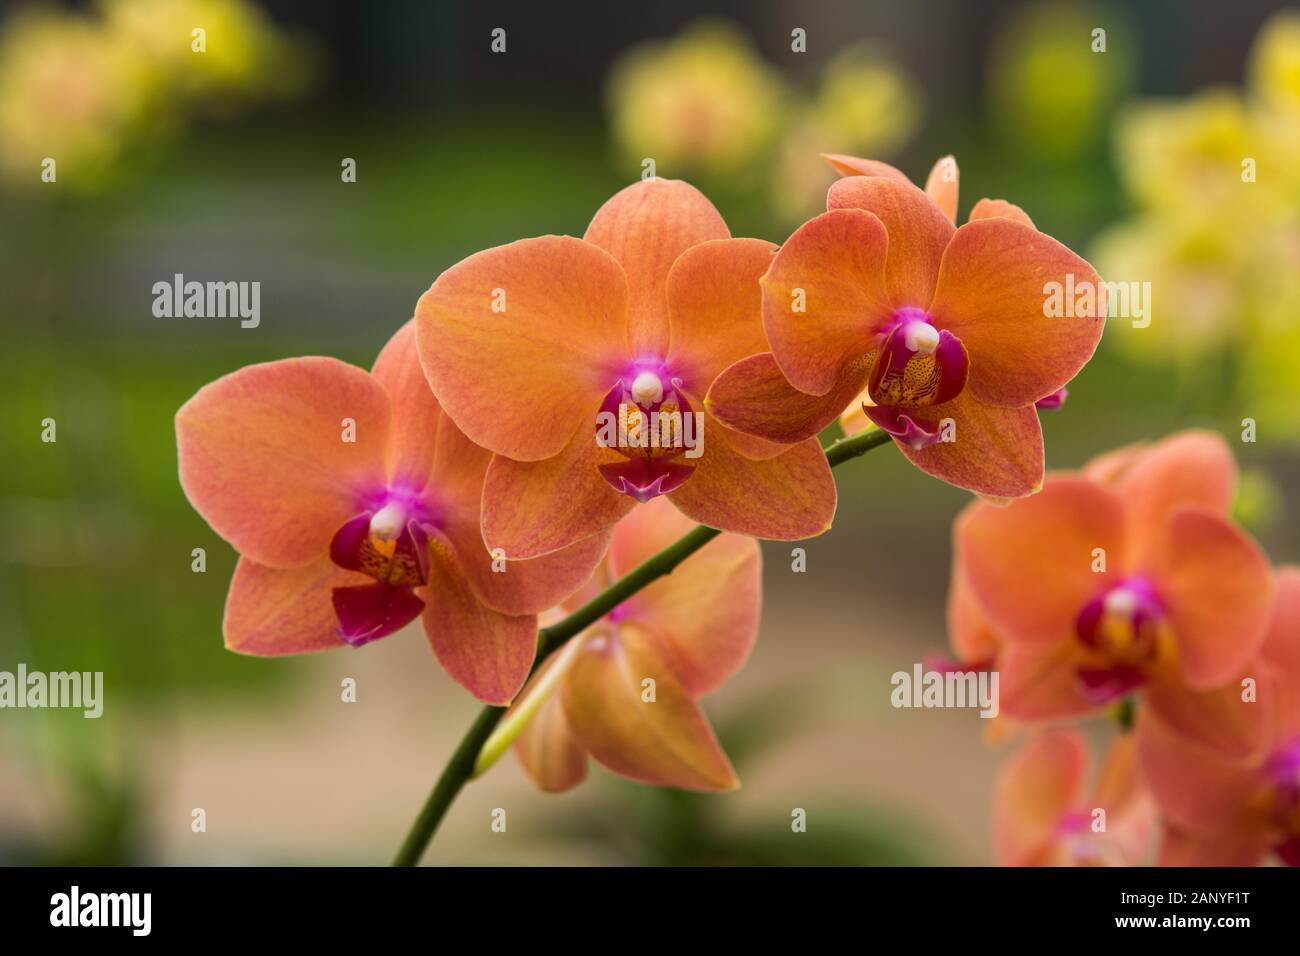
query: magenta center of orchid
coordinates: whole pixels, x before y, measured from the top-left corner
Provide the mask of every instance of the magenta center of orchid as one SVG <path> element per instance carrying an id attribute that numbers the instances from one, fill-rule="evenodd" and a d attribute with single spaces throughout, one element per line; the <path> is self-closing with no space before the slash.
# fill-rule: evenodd
<path id="1" fill-rule="evenodd" d="M 365 498 L 365 509 L 342 525 L 331 539 L 330 555 L 334 565 L 372 577 L 374 584 L 333 588 L 332 596 L 341 638 L 352 646 L 360 646 L 399 630 L 421 613 L 424 603 L 414 592 L 428 582 L 428 542 L 435 523 L 424 495 L 401 488 L 385 488 Z"/>
<path id="2" fill-rule="evenodd" d="M 644 357 L 628 364 L 623 370 L 606 399 L 629 403 L 646 412 L 657 410 L 665 404 L 672 405 L 682 401 L 677 391 L 683 387 L 683 381 L 669 366 L 665 361 L 657 357 Z"/>
<path id="3" fill-rule="evenodd" d="M 1080 810 L 1066 812 L 1058 822 L 1057 832 L 1062 835 L 1074 834 L 1089 828 L 1091 818 L 1088 813 Z"/>
<path id="4" fill-rule="evenodd" d="M 1274 849 L 1279 858 L 1288 866 L 1300 866 L 1300 737 L 1296 737 L 1274 752 L 1263 764 L 1262 770 L 1272 789 L 1274 816 L 1282 833 Z"/>
<path id="5" fill-rule="evenodd" d="M 649 357 L 629 363 L 604 399 L 596 420 L 596 441 L 602 446 L 618 453 L 625 461 L 600 464 L 599 471 L 613 488 L 642 502 L 680 487 L 692 475 L 696 460 L 703 451 L 703 415 L 691 409 L 684 393 L 682 379 L 661 359 Z"/>
<path id="6" fill-rule="evenodd" d="M 1085 604 L 1076 618 L 1076 636 L 1093 654 L 1095 663 L 1079 669 L 1078 676 L 1084 694 L 1095 703 L 1103 703 L 1117 698 L 1146 682 L 1168 643 L 1168 629 L 1165 605 L 1150 580 L 1141 576 L 1132 576 L 1112 585 Z"/>
<path id="7" fill-rule="evenodd" d="M 1264 773 L 1273 786 L 1278 802 L 1289 815 L 1300 814 L 1300 736 L 1274 752 L 1264 764 Z"/>
<path id="8" fill-rule="evenodd" d="M 930 315 L 919 307 L 905 307 L 897 310 L 879 333 L 880 350 L 868 380 L 868 393 L 873 404 L 864 406 L 867 415 L 881 428 L 915 448 L 923 448 L 943 439 L 940 416 L 919 412 L 952 400 L 963 391 L 968 375 L 968 358 L 964 347 L 958 338 L 949 331 L 936 328 Z"/>

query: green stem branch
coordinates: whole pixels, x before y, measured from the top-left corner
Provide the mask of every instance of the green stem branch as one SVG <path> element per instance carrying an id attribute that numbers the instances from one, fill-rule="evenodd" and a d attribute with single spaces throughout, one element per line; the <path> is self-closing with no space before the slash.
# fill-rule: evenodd
<path id="1" fill-rule="evenodd" d="M 537 655 L 530 676 L 556 650 L 655 580 L 666 575 L 719 534 L 718 530 L 701 525 L 651 557 L 560 622 L 539 631 Z M 393 861 L 393 866 L 412 866 L 418 864 L 450 806 L 463 787 L 474 775 L 479 753 L 506 712 L 506 707 L 486 706 L 466 733 L 442 772 Z M 824 450 L 829 464 L 833 468 L 890 441 L 890 436 L 881 430 L 875 429 L 863 434 L 838 440 Z"/>

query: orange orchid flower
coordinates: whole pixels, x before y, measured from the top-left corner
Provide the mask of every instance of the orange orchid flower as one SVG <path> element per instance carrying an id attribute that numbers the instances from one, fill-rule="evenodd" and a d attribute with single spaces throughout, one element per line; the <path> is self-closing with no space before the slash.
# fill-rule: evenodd
<path id="1" fill-rule="evenodd" d="M 982 669 L 993 666 L 1003 643 L 993 628 L 975 596 L 960 563 L 954 562 L 951 573 L 946 612 L 950 645 L 955 655 L 957 663 L 963 666 Z"/>
<path id="2" fill-rule="evenodd" d="M 419 617 L 437 659 L 456 680 L 485 702 L 507 704 L 525 680 L 536 650 L 536 614 L 582 585 L 601 558 L 609 535 L 595 535 L 543 560 L 510 563 L 497 574 L 479 531 L 479 497 L 491 454 L 471 443 L 439 408 L 418 365 L 413 324 L 409 322 L 386 344 L 371 373 L 329 357 L 304 357 L 248 366 L 205 386 L 178 411 L 176 421 L 181 485 L 194 508 L 240 554 L 227 599 L 224 622 L 225 646 L 237 652 L 262 656 L 297 654 L 348 645 L 359 646 L 392 633 Z"/>
<path id="3" fill-rule="evenodd" d="M 1039 494 L 1001 508 L 978 500 L 960 514 L 954 529 L 955 558 L 974 603 L 1000 641 L 997 653 L 1003 712 L 1022 721 L 1087 714 L 1134 691 L 1143 691 L 1145 702 L 1184 732 L 1214 746 L 1237 749 L 1250 722 L 1239 696 L 1239 679 L 1263 641 L 1271 606 L 1270 565 L 1257 544 L 1227 518 L 1235 486 L 1235 464 L 1221 437 L 1190 430 L 1148 447 L 1122 449 L 1094 460 L 1081 473 L 1051 475 Z"/>
<path id="4" fill-rule="evenodd" d="M 1092 793 L 1086 793 L 1089 748 L 1083 736 L 1074 731 L 1047 731 L 1032 740 L 1009 760 L 998 775 L 994 811 L 994 844 L 998 863 L 1009 866 L 1141 866 L 1154 849 L 1159 824 L 1155 804 L 1142 785 L 1137 768 L 1133 735 L 1126 735 L 1114 741 Z"/>
<path id="5" fill-rule="evenodd" d="M 420 357 L 429 382 L 446 412 L 472 440 L 495 453 L 485 480 L 482 521 L 485 541 L 513 558 L 535 558 L 607 529 L 640 503 L 663 494 L 686 516 L 716 528 L 782 540 L 806 538 L 828 530 L 835 506 L 835 484 L 814 437 L 782 446 L 729 431 L 704 411 L 703 398 L 718 373 L 739 358 L 767 350 L 761 319 L 758 280 L 771 262 L 773 245 L 754 239 L 733 239 L 713 205 L 693 187 L 678 181 L 655 179 L 634 183 L 611 198 L 595 215 L 583 238 L 552 236 L 523 240 L 475 254 L 443 273 L 421 299 L 416 311 Z"/>
<path id="6" fill-rule="evenodd" d="M 1092 266 L 1060 243 L 1038 231 L 1020 208 L 1000 200 L 980 200 L 967 223 L 956 229 L 957 169 L 950 157 L 939 161 L 924 192 L 887 164 L 834 156 L 831 163 L 848 175 L 831 185 L 827 212 L 802 225 L 782 246 L 762 280 L 763 319 L 771 351 L 744 359 L 725 369 L 706 396 L 705 407 L 726 426 L 774 441 L 793 442 L 817 433 L 857 400 L 869 420 L 890 433 L 901 449 L 919 468 L 956 486 L 999 498 L 1022 497 L 1039 489 L 1043 473 L 1043 450 L 1036 403 L 1059 401 L 1061 390 L 1091 357 L 1100 339 L 1106 310 L 1106 289 Z M 1067 290 L 1078 293 L 1059 317 L 1048 306 Z"/>
<path id="7" fill-rule="evenodd" d="M 1159 859 L 1162 865 L 1253 866 L 1272 854 L 1287 865 L 1300 866 L 1300 567 L 1286 566 L 1276 572 L 1276 600 L 1268 633 L 1252 672 L 1257 681 L 1258 701 L 1243 706 L 1253 727 L 1236 726 L 1243 735 L 1241 750 L 1255 751 L 1248 757 L 1237 757 L 1184 734 L 1159 711 L 1141 712 L 1136 729 L 1140 769 L 1169 824 Z M 1261 735 L 1265 741 L 1263 748 L 1254 745 Z"/>
<path id="8" fill-rule="evenodd" d="M 707 544 L 672 573 L 627 600 L 549 659 L 520 696 L 517 708 L 536 708 L 533 717 L 515 743 L 516 754 L 528 775 L 545 791 L 562 791 L 585 779 L 589 755 L 613 772 L 647 783 L 706 791 L 728 790 L 740 785 L 697 700 L 719 688 L 746 660 L 757 634 L 761 600 L 761 557 L 756 540 L 725 533 Z M 617 525 L 607 559 L 590 586 L 592 592 L 605 587 L 690 529 L 693 523 L 660 498 L 632 512 Z M 578 593 L 564 607 L 579 605 L 588 594 Z"/>

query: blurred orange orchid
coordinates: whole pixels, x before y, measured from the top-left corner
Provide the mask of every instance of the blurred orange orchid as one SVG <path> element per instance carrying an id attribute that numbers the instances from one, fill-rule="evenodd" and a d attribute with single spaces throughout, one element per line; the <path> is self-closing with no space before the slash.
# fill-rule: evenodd
<path id="1" fill-rule="evenodd" d="M 713 205 L 694 188 L 680 181 L 649 179 L 623 189 L 598 210 L 583 239 L 555 236 L 523 240 L 475 254 L 445 272 L 422 297 L 416 311 L 420 357 L 429 382 L 446 412 L 472 440 L 496 453 L 488 469 L 483 496 L 483 538 L 513 558 L 535 558 L 607 529 L 637 505 L 662 493 L 688 517 L 716 528 L 787 541 L 827 531 L 835 509 L 835 485 L 815 437 L 780 445 L 728 431 L 703 411 L 703 397 L 718 373 L 737 359 L 767 350 L 760 314 L 758 279 L 771 263 L 773 245 L 755 239 L 733 239 Z"/>
<path id="2" fill-rule="evenodd" d="M 176 415 L 180 481 L 192 505 L 240 555 L 227 599 L 224 624 L 226 646 L 238 652 L 266 656 L 306 653 L 345 645 L 359 646 L 392 633 L 419 616 L 436 657 L 456 680 L 487 703 L 507 704 L 526 678 L 536 651 L 536 614 L 582 585 L 601 558 L 609 535 L 597 534 L 547 558 L 510 564 L 497 574 L 479 531 L 479 497 L 490 454 L 467 440 L 433 399 L 417 361 L 413 323 L 409 322 L 386 344 L 371 373 L 331 358 L 305 357 L 249 366 L 203 387 Z"/>
<path id="3" fill-rule="evenodd" d="M 1087 262 L 1037 229 L 1021 209 L 1002 200 L 980 200 L 963 227 L 954 228 L 958 191 L 957 166 L 950 156 L 938 161 L 923 192 L 891 165 L 834 155 L 830 163 L 847 176 L 831 186 L 825 213 L 804 224 L 785 242 L 762 279 L 763 319 L 771 351 L 737 361 L 720 375 L 706 397 L 705 407 L 725 425 L 772 441 L 795 442 L 816 434 L 858 399 L 870 421 L 889 432 L 919 468 L 956 486 L 994 497 L 1021 497 L 1039 489 L 1043 472 L 1042 440 L 1035 404 L 1053 400 L 1096 350 L 1107 309 L 1105 285 Z M 1070 300 L 1056 316 L 1054 303 L 1063 293 Z"/>
<path id="4" fill-rule="evenodd" d="M 1226 517 L 1235 487 L 1235 467 L 1230 450 L 1219 436 L 1190 430 L 1148 447 L 1127 448 L 1097 458 L 1078 474 L 1051 474 L 1040 494 L 1004 507 L 974 501 L 959 517 L 953 530 L 958 580 L 969 586 L 969 599 L 1000 642 L 996 648 L 1004 713 L 1024 721 L 1088 713 L 1135 690 L 1144 690 L 1146 703 L 1186 733 L 1210 745 L 1232 749 L 1246 746 L 1242 731 L 1252 724 L 1240 699 L 1238 678 L 1263 641 L 1271 604 L 1270 568 L 1258 546 Z"/>
<path id="5" fill-rule="evenodd" d="M 717 690 L 746 660 L 757 634 L 761 601 L 761 556 L 756 540 L 724 533 L 687 559 L 676 571 L 645 588 L 579 635 L 540 668 L 505 721 L 524 710 L 530 721 L 515 743 L 515 752 L 526 772 L 544 791 L 559 791 L 573 787 L 586 777 L 588 755 L 618 774 L 647 783 L 706 791 L 731 790 L 740 784 L 696 699 Z M 587 588 L 566 601 L 562 610 L 570 611 L 691 529 L 693 523 L 659 498 L 632 512 L 617 525 L 606 561 Z"/>
<path id="6" fill-rule="evenodd" d="M 1085 738 L 1075 731 L 1049 731 L 1037 736 L 1007 762 L 997 780 L 994 813 L 994 841 L 997 860 L 1007 866 L 1130 866 L 1143 864 L 1154 849 L 1158 821 L 1155 805 L 1143 787 L 1137 771 L 1133 736 L 1128 734 L 1114 741 L 1091 796 L 1085 796 L 1089 751 Z"/>
<path id="7" fill-rule="evenodd" d="M 1252 670 L 1258 679 L 1258 702 L 1243 706 L 1253 727 L 1243 731 L 1242 748 L 1257 751 L 1244 759 L 1208 747 L 1184 734 L 1158 711 L 1143 711 L 1137 724 L 1138 756 L 1142 774 L 1169 824 L 1159 861 L 1164 865 L 1253 866 L 1272 854 L 1287 865 L 1300 866 L 1300 567 L 1288 566 L 1277 570 L 1276 600 L 1268 633 Z M 1262 748 L 1253 747 L 1260 735 L 1266 742 Z"/>
<path id="8" fill-rule="evenodd" d="M 955 655 L 956 662 L 962 666 L 982 669 L 993 665 L 1002 643 L 976 599 L 960 563 L 954 561 L 951 572 L 946 613 L 950 645 Z"/>

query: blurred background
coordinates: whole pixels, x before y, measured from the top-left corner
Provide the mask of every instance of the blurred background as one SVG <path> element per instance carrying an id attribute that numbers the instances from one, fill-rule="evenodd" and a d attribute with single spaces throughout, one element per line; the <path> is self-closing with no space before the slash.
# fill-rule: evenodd
<path id="1" fill-rule="evenodd" d="M 439 671 L 417 628 L 355 651 L 268 662 L 223 651 L 219 623 L 234 555 L 187 505 L 176 479 L 173 413 L 202 384 L 246 364 L 300 354 L 331 354 L 366 367 L 438 273 L 470 252 L 528 235 L 582 232 L 594 209 L 654 159 L 658 176 L 690 179 L 713 199 L 735 233 L 779 241 L 822 204 L 831 176 L 819 151 L 884 158 L 921 181 L 938 155 L 955 153 L 961 167 L 961 218 L 982 195 L 1020 203 L 1042 229 L 1093 259 L 1107 279 L 1153 283 L 1150 328 L 1115 319 L 1061 412 L 1043 413 L 1050 467 L 1075 467 L 1100 450 L 1198 425 L 1233 438 L 1245 476 L 1237 511 L 1278 562 L 1300 557 L 1300 15 L 1274 0 L 1153 0 L 1139 4 L 878 0 L 870 4 L 773 1 L 700 4 L 665 0 L 628 11 L 616 4 L 105 0 L 92 4 L 0 4 L 0 367 L 4 384 L 0 492 L 0 669 L 104 671 L 105 712 L 97 721 L 71 711 L 0 710 L 0 863 L 385 863 L 478 706 Z M 944 648 L 950 521 L 968 497 L 920 474 L 889 448 L 838 470 L 842 500 L 834 532 L 806 544 L 807 573 L 791 573 L 790 546 L 765 545 L 765 618 L 752 663 L 706 704 L 745 784 L 734 795 L 702 797 L 635 786 L 599 771 L 575 793 L 541 796 L 508 757 L 456 802 L 427 860 L 438 863 L 989 863 L 990 789 L 1006 745 L 974 712 L 892 710 L 888 676 Z M 174 276 L 261 282 L 261 321 L 155 318 L 152 285 Z M 1257 421 L 1258 442 L 1236 444 L 1245 417 Z M 794 807 L 808 811 L 808 833 L 791 834 Z M 340 701 L 342 678 L 357 679 L 357 702 Z M 489 829 L 495 807 L 508 810 L 508 832 Z M 45 418 L 57 421 L 57 443 L 40 441 Z M 207 550 L 206 573 L 190 570 L 195 547 Z M 192 832 L 193 809 L 206 811 L 207 832 Z M 1255 182 L 1242 184 L 1243 158 L 1254 159 Z M 490 50 L 496 27 L 505 29 L 505 52 Z"/>

